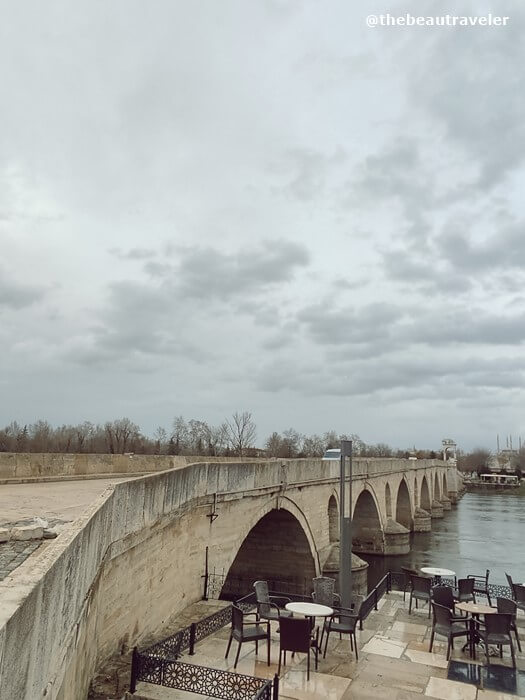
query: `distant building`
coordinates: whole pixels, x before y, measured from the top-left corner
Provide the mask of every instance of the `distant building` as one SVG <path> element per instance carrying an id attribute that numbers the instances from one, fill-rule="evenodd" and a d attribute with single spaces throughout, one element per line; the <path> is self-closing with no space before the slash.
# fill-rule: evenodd
<path id="1" fill-rule="evenodd" d="M 451 439 L 442 439 L 442 443 L 443 461 L 449 462 L 451 466 L 457 465 L 457 445 L 455 441 Z"/>

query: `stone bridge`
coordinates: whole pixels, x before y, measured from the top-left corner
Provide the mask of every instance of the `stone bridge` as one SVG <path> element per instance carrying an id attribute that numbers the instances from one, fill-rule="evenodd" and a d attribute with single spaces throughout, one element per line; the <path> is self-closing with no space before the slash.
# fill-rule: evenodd
<path id="1" fill-rule="evenodd" d="M 107 490 L 84 516 L 0 584 L 0 698 L 64 700 L 85 698 L 94 671 L 110 656 L 159 637 L 184 607 L 202 598 L 206 551 L 211 569 L 224 573 L 223 594 L 239 579 L 250 582 L 258 578 L 290 581 L 303 580 L 334 569 L 338 544 L 338 461 L 304 460 L 264 462 L 197 463 L 119 483 Z M 455 468 L 439 460 L 354 459 L 353 504 L 354 551 L 393 556 L 408 551 L 410 531 L 427 530 L 457 499 L 461 484 Z M 367 566 L 357 558 L 353 566 L 361 574 L 360 586 Z M 157 458 L 157 467 L 169 466 L 168 458 Z"/>

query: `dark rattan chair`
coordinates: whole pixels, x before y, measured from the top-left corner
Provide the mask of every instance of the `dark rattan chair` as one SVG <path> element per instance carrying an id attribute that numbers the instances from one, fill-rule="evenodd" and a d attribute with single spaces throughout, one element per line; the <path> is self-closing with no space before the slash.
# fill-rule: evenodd
<path id="1" fill-rule="evenodd" d="M 493 645 L 499 647 L 501 658 L 503 655 L 503 645 L 509 645 L 513 662 L 513 667 L 516 668 L 515 654 L 511 634 L 512 614 L 492 613 L 484 616 L 484 623 L 479 623 L 477 633 L 482 641 L 484 642 L 486 655 L 487 665 L 490 665 L 489 650 L 489 645 Z"/>
<path id="2" fill-rule="evenodd" d="M 430 618 L 430 609 L 432 581 L 431 578 L 415 575 L 411 575 L 411 585 L 412 587 L 410 592 L 409 607 L 409 614 L 411 614 L 412 604 L 413 598 L 416 602 L 416 610 L 418 607 L 418 601 L 427 602 L 429 606 L 428 615 Z"/>
<path id="3" fill-rule="evenodd" d="M 278 674 L 280 676 L 281 662 L 284 653 L 283 663 L 286 665 L 286 652 L 289 651 L 307 654 L 307 680 L 309 680 L 310 666 L 310 652 L 313 648 L 315 656 L 315 667 L 317 671 L 318 657 L 318 628 L 313 629 L 311 618 L 299 618 L 281 617 L 279 621 L 280 633 L 280 644 Z"/>
<path id="4" fill-rule="evenodd" d="M 232 603 L 232 623 L 231 632 L 225 656 L 226 659 L 229 653 L 232 641 L 234 639 L 239 642 L 234 664 L 234 668 L 236 668 L 241 648 L 243 642 L 255 642 L 255 652 L 258 653 L 258 640 L 266 640 L 267 644 L 267 662 L 270 666 L 270 621 L 262 622 L 258 620 L 252 621 L 245 621 L 245 617 L 249 615 L 254 615 L 257 613 L 243 613 L 242 609 Z"/>
<path id="5" fill-rule="evenodd" d="M 328 577 L 318 577 L 312 579 L 313 585 L 312 600 L 316 603 L 330 607 L 336 606 L 340 605 L 340 596 L 335 591 L 335 579 Z"/>
<path id="6" fill-rule="evenodd" d="M 508 614 L 512 616 L 511 626 L 511 630 L 515 633 L 516 640 L 518 648 L 521 653 L 521 646 L 517 628 L 517 606 L 515 601 L 508 598 L 502 597 L 497 597 L 497 609 L 499 613 Z"/>
<path id="7" fill-rule="evenodd" d="M 475 580 L 472 578 L 466 578 L 464 579 L 458 579 L 458 597 L 457 595 L 458 602 L 476 602 L 475 591 Z"/>
<path id="8" fill-rule="evenodd" d="M 447 637 L 448 642 L 446 659 L 449 660 L 451 647 L 453 649 L 453 642 L 456 637 L 466 637 L 469 644 L 471 641 L 471 632 L 470 628 L 471 618 L 467 617 L 460 620 L 454 618 L 450 609 L 434 602 L 432 603 L 433 617 L 432 632 L 431 632 L 429 652 L 432 651 L 435 633 Z"/>
<path id="9" fill-rule="evenodd" d="M 411 582 L 411 576 L 415 575 L 417 576 L 422 574 L 416 569 L 401 566 L 401 570 L 404 575 L 405 579 L 403 593 L 403 600 L 406 601 L 406 592 L 411 590 L 412 585 Z"/>
<path id="10" fill-rule="evenodd" d="M 339 633 L 341 639 L 341 634 L 349 634 L 351 651 L 355 651 L 356 662 L 358 659 L 358 653 L 356 635 L 356 627 L 359 620 L 359 616 L 361 605 L 365 596 L 354 596 L 351 604 L 351 608 L 339 608 L 335 610 L 333 615 L 326 619 L 323 626 L 323 634 L 326 633 L 326 637 L 323 658 L 325 658 L 327 649 L 329 636 L 331 632 L 335 632 Z"/>
<path id="11" fill-rule="evenodd" d="M 446 607 L 450 609 L 453 616 L 455 616 L 455 604 L 457 601 L 454 595 L 453 590 L 450 586 L 444 585 L 439 586 L 434 586 L 432 589 L 432 601 L 439 605 Z"/>
<path id="12" fill-rule="evenodd" d="M 474 588 L 474 593 L 486 595 L 488 601 L 488 605 L 491 606 L 491 600 L 488 585 L 490 571 L 491 570 L 487 569 L 485 575 L 468 575 L 466 578 L 473 579 L 475 583 Z"/>
<path id="13" fill-rule="evenodd" d="M 525 611 L 525 586 L 520 584 L 514 584 L 513 587 L 515 596 L 515 601 L 518 609 L 524 611 Z"/>
<path id="14" fill-rule="evenodd" d="M 257 612 L 260 618 L 268 620 L 279 620 L 280 617 L 291 617 L 293 613 L 280 609 L 290 602 L 290 599 L 282 596 L 277 597 L 269 595 L 268 585 L 267 581 L 256 581 L 253 585 L 255 590 L 257 605 Z"/>
<path id="15" fill-rule="evenodd" d="M 505 571 L 505 575 L 510 589 L 512 599 L 516 601 L 516 597 L 514 589 L 514 585 L 512 577 L 507 573 Z"/>

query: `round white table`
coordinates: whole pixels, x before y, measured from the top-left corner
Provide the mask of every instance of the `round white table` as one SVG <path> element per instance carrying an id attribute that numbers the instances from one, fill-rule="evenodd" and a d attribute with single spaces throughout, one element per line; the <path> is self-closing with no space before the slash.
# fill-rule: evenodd
<path id="1" fill-rule="evenodd" d="M 308 617 L 327 617 L 333 614 L 333 609 L 327 606 L 314 603 L 304 602 L 292 602 L 286 604 L 285 609 L 288 611 Z"/>
<path id="2" fill-rule="evenodd" d="M 420 569 L 423 573 L 440 578 L 444 576 L 445 577 L 455 577 L 455 572 L 451 570 L 443 568 L 431 567 L 424 567 Z"/>

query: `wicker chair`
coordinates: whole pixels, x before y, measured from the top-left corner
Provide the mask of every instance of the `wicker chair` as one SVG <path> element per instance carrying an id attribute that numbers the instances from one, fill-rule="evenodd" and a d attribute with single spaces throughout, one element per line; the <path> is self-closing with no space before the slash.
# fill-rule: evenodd
<path id="1" fill-rule="evenodd" d="M 476 602 L 475 591 L 475 580 L 472 578 L 467 578 L 465 579 L 458 579 L 458 602 Z"/>
<path id="2" fill-rule="evenodd" d="M 307 654 L 307 680 L 309 680 L 310 666 L 310 650 L 314 648 L 315 658 L 315 667 L 317 671 L 318 657 L 318 628 L 313 628 L 311 619 L 307 618 L 299 618 L 281 617 L 279 622 L 280 632 L 280 642 L 278 674 L 280 676 L 281 662 L 284 653 L 283 665 L 286 665 L 286 651 L 305 653 Z"/>
<path id="3" fill-rule="evenodd" d="M 467 578 L 474 579 L 474 593 L 480 594 L 484 594 L 487 598 L 489 607 L 491 604 L 491 600 L 488 585 L 490 571 L 491 570 L 487 569 L 485 575 L 468 575 Z"/>
<path id="4" fill-rule="evenodd" d="M 490 665 L 489 650 L 489 645 L 493 645 L 499 647 L 501 657 L 503 656 L 502 647 L 509 644 L 514 668 L 516 668 L 515 654 L 511 634 L 512 614 L 493 613 L 485 615 L 484 623 L 479 623 L 477 633 L 485 646 L 487 665 Z"/>
<path id="5" fill-rule="evenodd" d="M 359 620 L 359 616 L 361 605 L 365 596 L 353 596 L 351 603 L 351 608 L 338 608 L 330 617 L 325 620 L 323 627 L 323 635 L 326 631 L 326 638 L 323 658 L 325 658 L 327 649 L 329 636 L 331 632 L 338 632 L 341 638 L 341 634 L 349 634 L 351 651 L 355 651 L 356 661 L 358 660 L 358 655 L 356 635 L 356 627 Z"/>
<path id="6" fill-rule="evenodd" d="M 255 641 L 255 652 L 258 653 L 258 640 L 266 640 L 267 644 L 267 659 L 268 667 L 270 664 L 270 621 L 264 623 L 258 620 L 246 622 L 244 618 L 249 615 L 254 615 L 257 613 L 245 613 L 236 605 L 232 603 L 232 623 L 231 632 L 225 656 L 227 659 L 233 638 L 238 641 L 238 647 L 233 668 L 236 668 L 242 643 L 246 641 Z"/>
<path id="7" fill-rule="evenodd" d="M 316 603 L 330 607 L 340 604 L 340 598 L 339 594 L 335 593 L 335 579 L 328 577 L 318 577 L 312 579 L 313 585 L 312 600 Z"/>
<path id="8" fill-rule="evenodd" d="M 411 590 L 411 576 L 415 575 L 416 576 L 421 575 L 417 569 L 413 569 L 408 567 L 401 566 L 401 570 L 405 577 L 404 589 L 403 590 L 403 600 L 406 601 L 406 592 Z"/>
<path id="9" fill-rule="evenodd" d="M 508 614 L 512 616 L 511 626 L 511 630 L 515 633 L 516 640 L 518 647 L 518 649 L 521 653 L 521 646 L 517 626 L 517 605 L 515 601 L 504 597 L 497 597 L 497 609 L 499 613 Z"/>
<path id="10" fill-rule="evenodd" d="M 411 587 L 409 603 L 409 614 L 411 614 L 412 606 L 412 600 L 416 600 L 416 610 L 418 607 L 418 601 L 427 602 L 429 607 L 428 612 L 428 616 L 430 619 L 430 609 L 432 581 L 431 578 L 415 575 L 411 575 Z"/>
<path id="11" fill-rule="evenodd" d="M 516 597 L 514 589 L 514 585 L 512 577 L 507 573 L 505 571 L 505 575 L 511 592 L 511 596 L 513 600 L 516 600 Z"/>
<path id="12" fill-rule="evenodd" d="M 525 611 L 525 586 L 520 584 L 514 584 L 515 601 L 518 609 L 524 611 Z"/>
<path id="13" fill-rule="evenodd" d="M 452 615 L 455 616 L 455 603 L 459 601 L 454 597 L 453 590 L 450 586 L 443 585 L 441 586 L 434 586 L 432 589 L 432 601 L 437 604 L 447 608 L 451 610 Z"/>
<path id="14" fill-rule="evenodd" d="M 278 597 L 269 595 L 268 585 L 267 581 L 256 581 L 253 585 L 255 590 L 257 606 L 257 613 L 261 619 L 272 620 L 279 620 L 280 617 L 292 617 L 292 613 L 282 609 L 291 599 L 281 596 Z"/>
<path id="15" fill-rule="evenodd" d="M 446 659 L 449 660 L 451 647 L 453 649 L 453 642 L 456 637 L 467 636 L 467 642 L 471 642 L 471 637 L 470 626 L 471 618 L 469 617 L 458 619 L 453 617 L 451 610 L 447 607 L 438 604 L 434 602 L 432 603 L 433 617 L 432 632 L 431 632 L 429 652 L 432 651 L 435 633 L 447 637 L 448 643 Z"/>

